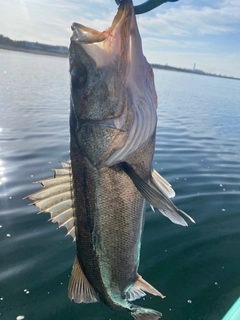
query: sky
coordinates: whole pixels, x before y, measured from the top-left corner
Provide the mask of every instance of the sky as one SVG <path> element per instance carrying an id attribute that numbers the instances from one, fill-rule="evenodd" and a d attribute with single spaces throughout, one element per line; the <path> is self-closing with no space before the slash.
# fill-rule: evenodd
<path id="1" fill-rule="evenodd" d="M 144 53 L 150 63 L 167 64 L 172 66 L 192 69 L 196 62 L 196 68 L 207 72 L 231 76 L 240 77 L 240 0 L 180 0 L 179 1 L 166 3 L 147 13 L 137 16 L 139 28 L 143 43 Z M 117 9 L 116 0 L 0 0 L 0 33 L 14 40 L 23 40 L 58 45 L 68 46 L 71 33 L 71 22 L 77 22 L 96 29 L 102 31 L 110 26 Z M 135 5 L 142 3 L 145 0 L 132 0 Z"/>

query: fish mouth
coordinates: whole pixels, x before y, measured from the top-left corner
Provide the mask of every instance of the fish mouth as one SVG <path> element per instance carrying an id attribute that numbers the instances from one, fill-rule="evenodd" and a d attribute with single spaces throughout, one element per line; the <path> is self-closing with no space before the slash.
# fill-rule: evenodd
<path id="1" fill-rule="evenodd" d="M 133 5 L 132 0 L 122 0 L 117 12 L 114 18 L 111 26 L 105 30 L 101 32 L 97 30 L 83 25 L 75 22 L 72 24 L 71 28 L 73 32 L 71 40 L 82 47 L 86 52 L 95 62 L 98 67 L 101 67 L 109 64 L 115 60 L 117 56 L 123 57 L 129 51 L 130 41 L 129 41 L 131 30 L 131 19 L 134 15 L 134 9 Z"/>

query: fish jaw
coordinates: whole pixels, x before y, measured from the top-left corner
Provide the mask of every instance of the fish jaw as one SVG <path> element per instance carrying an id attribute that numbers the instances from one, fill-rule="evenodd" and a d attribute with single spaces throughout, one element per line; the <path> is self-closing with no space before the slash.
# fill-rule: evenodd
<path id="1" fill-rule="evenodd" d="M 76 136 L 81 150 L 93 165 L 97 167 L 112 166 L 126 159 L 143 147 L 155 131 L 157 118 L 156 114 L 157 102 L 152 68 L 143 55 L 141 41 L 131 0 L 124 0 L 121 4 L 111 26 L 107 30 L 100 32 L 77 23 L 72 24 L 73 33 L 69 52 L 71 79 L 71 103 L 70 126 L 71 134 Z M 98 155 L 95 154 L 98 148 Z"/>
<path id="2" fill-rule="evenodd" d="M 132 5 L 132 1 L 127 1 L 123 1 L 119 7 L 117 13 L 114 18 L 111 26 L 107 29 L 101 32 L 91 28 L 85 26 L 78 23 L 73 23 L 72 26 L 73 34 L 71 40 L 80 45 L 86 52 L 95 62 L 97 67 L 103 67 L 113 63 L 114 64 L 118 56 L 122 56 L 123 61 L 129 50 L 130 43 L 129 41 L 131 30 L 131 18 L 134 14 Z"/>

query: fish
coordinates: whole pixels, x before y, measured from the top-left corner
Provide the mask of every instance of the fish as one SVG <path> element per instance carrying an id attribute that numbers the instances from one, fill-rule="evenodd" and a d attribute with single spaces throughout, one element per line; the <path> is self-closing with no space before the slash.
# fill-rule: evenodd
<path id="1" fill-rule="evenodd" d="M 70 161 L 61 162 L 62 168 L 54 168 L 54 177 L 41 180 L 42 189 L 28 197 L 43 212 L 50 212 L 52 221 L 67 229 L 67 234 L 71 235 L 76 245 L 76 254 L 68 288 L 68 297 L 76 303 L 91 303 L 102 302 L 113 310 L 129 312 L 135 320 L 158 320 L 163 315 L 158 311 L 134 305 L 133 301 L 142 297 L 147 293 L 164 298 L 163 294 L 151 285 L 138 274 L 141 242 L 145 218 L 146 201 L 150 204 L 153 210 L 157 209 L 174 223 L 187 227 L 186 217 L 195 222 L 192 218 L 173 204 L 170 198 L 174 197 L 175 193 L 171 186 L 152 166 L 155 144 L 158 102 L 154 82 L 153 70 L 143 54 L 141 39 L 134 11 L 132 0 L 122 0 L 110 27 L 101 32 L 77 23 L 72 24 L 72 34 L 69 53 L 71 84 L 70 113 Z"/>

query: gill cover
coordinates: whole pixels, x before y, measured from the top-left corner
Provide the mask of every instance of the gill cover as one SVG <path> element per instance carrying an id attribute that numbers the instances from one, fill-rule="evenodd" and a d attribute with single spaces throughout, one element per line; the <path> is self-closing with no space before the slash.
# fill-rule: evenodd
<path id="1" fill-rule="evenodd" d="M 132 5 L 123 0 L 110 28 L 102 32 L 86 27 L 77 23 L 72 24 L 73 34 L 71 38 L 70 53 L 70 69 L 72 82 L 71 89 L 71 134 L 75 136 L 82 151 L 94 166 L 111 166 L 125 160 L 144 146 L 152 135 L 156 127 L 157 115 L 156 117 L 157 99 L 154 84 L 154 80 L 152 68 L 143 55 L 141 41 Z"/>

